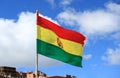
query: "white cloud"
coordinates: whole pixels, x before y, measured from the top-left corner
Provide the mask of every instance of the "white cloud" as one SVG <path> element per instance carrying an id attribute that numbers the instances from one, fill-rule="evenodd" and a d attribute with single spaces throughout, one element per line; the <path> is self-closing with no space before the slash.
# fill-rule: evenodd
<path id="1" fill-rule="evenodd" d="M 87 55 L 83 55 L 83 59 L 87 60 L 92 58 L 92 55 L 90 54 L 85 54 Z"/>
<path id="2" fill-rule="evenodd" d="M 109 3 L 105 6 L 112 12 L 115 12 L 120 14 L 120 5 L 115 3 Z"/>
<path id="3" fill-rule="evenodd" d="M 115 39 L 116 39 L 120 40 L 120 32 L 116 33 L 110 36 L 113 37 Z"/>
<path id="4" fill-rule="evenodd" d="M 55 0 L 47 0 L 45 1 L 49 2 L 52 7 L 56 6 L 55 5 Z"/>
<path id="5" fill-rule="evenodd" d="M 99 35 L 97 36 L 102 35 L 102 36 L 108 34 L 110 34 L 111 33 L 120 31 L 120 21 L 119 23 L 120 19 L 120 5 L 115 3 L 109 3 L 106 5 L 106 9 L 99 9 L 92 11 L 88 11 L 90 10 L 82 12 L 78 12 L 73 9 L 68 9 L 63 12 L 62 11 L 59 15 L 58 13 L 58 17 L 57 17 L 60 22 L 71 26 L 78 26 L 79 31 L 87 35 L 88 36 L 94 36 Z"/>
<path id="6" fill-rule="evenodd" d="M 36 38 L 35 31 L 36 27 L 35 22 L 35 15 L 34 13 L 26 12 L 22 12 L 22 14 L 21 12 L 17 21 L 16 21 L 9 19 L 0 18 L 0 65 L 21 66 L 35 66 L 36 49 Z M 55 60 L 50 59 L 43 56 L 39 56 L 39 66 L 45 66 L 43 67 L 47 66 L 60 64 L 62 62 L 59 62 Z"/>
<path id="7" fill-rule="evenodd" d="M 60 6 L 65 7 L 71 4 L 73 0 L 61 0 L 57 2 L 59 3 L 55 3 L 55 0 L 46 0 L 52 7 L 53 8 L 57 5 L 62 5 Z"/>
<path id="8" fill-rule="evenodd" d="M 54 59 L 52 59 L 42 55 L 39 55 L 39 66 L 42 67 L 47 67 L 59 65 L 66 64 L 62 62 Z"/>
<path id="9" fill-rule="evenodd" d="M 114 50 L 112 49 L 108 49 L 106 53 L 106 55 L 102 56 L 102 60 L 106 61 L 110 64 L 115 65 L 120 65 L 120 46 Z"/>
<path id="10" fill-rule="evenodd" d="M 61 0 L 61 5 L 66 6 L 66 5 L 70 5 L 72 1 L 73 0 Z"/>

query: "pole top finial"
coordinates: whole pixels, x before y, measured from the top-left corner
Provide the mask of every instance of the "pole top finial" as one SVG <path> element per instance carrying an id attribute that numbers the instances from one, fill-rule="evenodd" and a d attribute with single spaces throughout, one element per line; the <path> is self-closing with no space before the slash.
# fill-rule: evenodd
<path id="1" fill-rule="evenodd" d="M 36 10 L 36 14 L 38 17 L 39 13 L 38 10 Z"/>

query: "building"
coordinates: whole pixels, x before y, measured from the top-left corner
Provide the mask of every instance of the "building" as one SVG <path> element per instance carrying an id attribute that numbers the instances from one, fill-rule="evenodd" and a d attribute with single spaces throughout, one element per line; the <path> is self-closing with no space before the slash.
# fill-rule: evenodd
<path id="1" fill-rule="evenodd" d="M 13 77 L 16 78 L 18 74 L 16 71 L 16 68 L 12 67 L 3 66 L 1 67 L 0 68 L 0 75 L 4 77 L 9 78 Z"/>
<path id="2" fill-rule="evenodd" d="M 2 76 L 0 76 L 0 78 L 5 78 Z"/>
<path id="3" fill-rule="evenodd" d="M 32 72 L 27 72 L 26 74 L 27 78 L 35 78 L 35 74 Z"/>
<path id="4" fill-rule="evenodd" d="M 35 76 L 36 78 L 35 73 L 31 72 L 27 72 L 26 74 L 27 78 L 35 78 Z M 47 75 L 45 73 L 38 71 L 38 78 L 46 78 Z"/>
<path id="5" fill-rule="evenodd" d="M 26 76 L 28 75 L 24 72 L 18 72 L 17 70 L 18 75 L 19 73 L 18 78 L 28 78 Z"/>
<path id="6" fill-rule="evenodd" d="M 1 66 L 0 67 L 0 78 L 35 78 L 36 77 L 34 72 L 22 72 L 16 71 L 16 68 L 15 67 Z M 76 78 L 76 76 L 67 75 L 62 77 L 63 76 L 48 76 L 44 73 L 40 71 L 38 71 L 38 78 Z"/>
<path id="7" fill-rule="evenodd" d="M 22 72 L 17 72 L 15 67 L 1 66 L 0 69 L 0 78 L 3 78 L 1 77 L 6 78 L 26 78 L 26 73 Z"/>

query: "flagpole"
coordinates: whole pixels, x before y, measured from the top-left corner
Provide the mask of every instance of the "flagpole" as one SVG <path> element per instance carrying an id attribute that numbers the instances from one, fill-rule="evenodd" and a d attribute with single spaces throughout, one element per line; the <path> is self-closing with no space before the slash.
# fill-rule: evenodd
<path id="1" fill-rule="evenodd" d="M 38 54 L 36 52 L 36 72 L 35 75 L 36 73 L 36 78 L 38 78 Z"/>
<path id="2" fill-rule="evenodd" d="M 38 78 L 38 53 L 36 52 L 36 73 L 35 74 L 36 78 Z M 36 12 L 36 37 L 37 35 L 37 18 L 39 14 L 37 9 Z M 37 39 L 36 41 L 36 50 L 37 52 Z"/>

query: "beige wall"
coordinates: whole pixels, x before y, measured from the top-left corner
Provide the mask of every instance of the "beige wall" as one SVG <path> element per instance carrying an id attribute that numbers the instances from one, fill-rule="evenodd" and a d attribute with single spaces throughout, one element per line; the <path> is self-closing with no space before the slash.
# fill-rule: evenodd
<path id="1" fill-rule="evenodd" d="M 27 73 L 27 78 L 35 78 L 33 73 Z"/>

